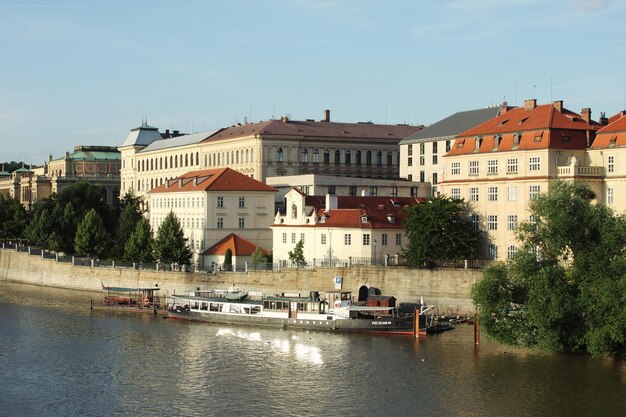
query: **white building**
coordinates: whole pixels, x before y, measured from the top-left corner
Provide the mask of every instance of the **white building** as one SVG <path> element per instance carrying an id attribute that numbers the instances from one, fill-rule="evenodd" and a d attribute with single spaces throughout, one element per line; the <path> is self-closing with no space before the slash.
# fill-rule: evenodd
<path id="1" fill-rule="evenodd" d="M 287 266 L 289 258 L 288 252 L 293 250 L 296 244 L 302 240 L 304 244 L 304 254 L 308 265 L 363 263 L 382 263 L 391 256 L 395 257 L 402 252 L 403 244 L 407 243 L 403 227 L 403 208 L 424 200 L 414 197 L 367 197 L 330 195 L 322 196 L 307 196 L 295 187 L 286 194 L 286 213 L 277 213 L 271 227 L 273 234 L 273 260 Z"/>
<path id="2" fill-rule="evenodd" d="M 204 251 L 232 233 L 236 234 L 266 250 L 272 247 L 272 233 L 269 227 L 273 221 L 274 199 L 275 189 L 263 183 L 228 168 L 222 168 L 189 172 L 179 177 L 167 181 L 148 192 L 150 208 L 149 216 L 151 225 L 155 232 L 169 213 L 173 212 L 181 222 L 184 233 L 193 254 L 193 260 L 200 267 L 207 267 L 207 261 L 201 255 Z"/>

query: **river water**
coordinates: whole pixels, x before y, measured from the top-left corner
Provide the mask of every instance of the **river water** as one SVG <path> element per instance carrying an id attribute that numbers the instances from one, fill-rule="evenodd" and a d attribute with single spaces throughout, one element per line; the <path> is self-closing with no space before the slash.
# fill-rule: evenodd
<path id="1" fill-rule="evenodd" d="M 482 338 L 478 351 L 474 348 L 472 326 L 458 325 L 455 330 L 418 341 L 409 336 L 348 335 L 194 323 L 133 315 L 89 312 L 88 303 L 94 294 L 0 282 L 0 416 L 374 416 L 626 416 L 626 361 L 540 353 L 503 347 Z"/>

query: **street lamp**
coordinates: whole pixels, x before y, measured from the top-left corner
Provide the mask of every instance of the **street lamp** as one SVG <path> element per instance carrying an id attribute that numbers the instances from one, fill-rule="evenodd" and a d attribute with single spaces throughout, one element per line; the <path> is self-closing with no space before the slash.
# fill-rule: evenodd
<path id="1" fill-rule="evenodd" d="M 373 259 L 375 265 L 376 261 L 376 252 L 377 240 L 375 239 L 373 240 L 374 254 Z"/>

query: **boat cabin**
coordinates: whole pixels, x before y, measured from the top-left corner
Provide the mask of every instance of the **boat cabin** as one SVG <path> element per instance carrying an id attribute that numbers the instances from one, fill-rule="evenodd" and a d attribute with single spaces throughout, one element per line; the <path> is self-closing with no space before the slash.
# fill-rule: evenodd
<path id="1" fill-rule="evenodd" d="M 369 295 L 366 302 L 366 306 L 377 307 L 396 307 L 396 298 L 392 296 L 378 295 Z"/>

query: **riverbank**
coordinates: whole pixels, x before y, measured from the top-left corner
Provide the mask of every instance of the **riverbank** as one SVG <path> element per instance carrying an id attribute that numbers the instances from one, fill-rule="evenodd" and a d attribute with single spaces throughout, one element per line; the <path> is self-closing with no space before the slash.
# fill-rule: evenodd
<path id="1" fill-rule="evenodd" d="M 151 287 L 157 285 L 162 288 L 164 294 L 186 293 L 198 289 L 216 289 L 229 287 L 233 284 L 248 291 L 257 291 L 269 294 L 286 292 L 307 294 L 313 290 L 322 291 L 334 288 L 334 277 L 342 276 L 342 289 L 351 291 L 356 295 L 362 286 L 379 288 L 383 294 L 395 296 L 399 302 L 418 302 L 422 297 L 426 302 L 437 306 L 441 314 L 473 314 L 474 308 L 470 294 L 472 286 L 482 275 L 482 270 L 456 269 L 413 269 L 401 267 L 369 266 L 356 266 L 336 268 L 319 268 L 310 270 L 286 269 L 274 271 L 220 272 L 214 274 L 162 271 L 143 269 L 79 266 L 31 255 L 10 249 L 0 249 L 0 280 L 51 287 L 101 292 L 101 282 L 111 286 L 126 287 Z"/>

